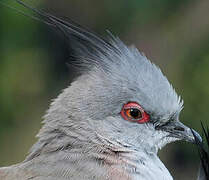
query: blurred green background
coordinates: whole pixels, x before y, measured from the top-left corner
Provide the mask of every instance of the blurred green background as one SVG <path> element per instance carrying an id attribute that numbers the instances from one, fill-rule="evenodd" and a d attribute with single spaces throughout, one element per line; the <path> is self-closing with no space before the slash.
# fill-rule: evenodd
<path id="1" fill-rule="evenodd" d="M 94 0 L 90 0 L 86 1 L 82 0 L 29 0 L 24 2 L 26 2 L 34 7 L 38 7 L 46 10 L 51 13 L 60 17 L 67 17 L 103 35 L 107 29 L 117 35 L 128 44 L 135 44 L 147 57 L 160 66 L 162 70 L 184 100 L 184 108 L 180 116 L 181 121 L 200 132 L 200 121 L 209 122 L 209 32 L 209 1 L 169 0 Z M 47 109 L 52 99 L 60 93 L 62 89 L 69 85 L 74 72 L 67 68 L 66 64 L 69 60 L 69 55 L 62 37 L 52 29 L 41 23 L 23 15 L 15 10 L 11 9 L 0 4 L 0 166 L 6 166 L 23 160 L 32 144 L 36 141 L 35 136 L 41 126 L 42 117 Z M 191 180 L 196 178 L 199 163 L 198 156 L 195 146 L 184 142 L 178 142 L 169 145 L 159 152 L 162 159 L 175 179 Z M 30 14 L 32 14 L 12 0 L 0 0 L 5 4 Z"/>

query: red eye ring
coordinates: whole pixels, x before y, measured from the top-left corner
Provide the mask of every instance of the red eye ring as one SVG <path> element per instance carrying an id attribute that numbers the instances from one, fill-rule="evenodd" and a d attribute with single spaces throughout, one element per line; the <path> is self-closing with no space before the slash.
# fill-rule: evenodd
<path id="1" fill-rule="evenodd" d="M 138 103 L 134 102 L 130 102 L 128 103 L 123 105 L 122 109 L 120 113 L 122 117 L 126 120 L 136 122 L 142 124 L 140 123 L 145 123 L 149 121 L 150 119 L 150 117 L 143 109 Z"/>

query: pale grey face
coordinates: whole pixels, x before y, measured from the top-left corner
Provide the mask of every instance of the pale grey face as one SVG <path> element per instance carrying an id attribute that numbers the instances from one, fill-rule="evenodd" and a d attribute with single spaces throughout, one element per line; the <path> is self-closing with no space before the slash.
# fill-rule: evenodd
<path id="1" fill-rule="evenodd" d="M 76 127 L 83 126 L 82 129 L 94 132 L 104 136 L 109 139 L 131 147 L 135 149 L 145 149 L 154 151 L 171 141 L 183 139 L 189 141 L 195 141 L 190 129 L 179 122 L 179 114 L 182 108 L 183 103 L 177 95 L 173 88 L 157 66 L 154 65 L 134 47 L 128 47 L 117 38 L 113 37 L 109 32 L 108 40 L 103 39 L 93 33 L 86 30 L 72 23 L 65 22 L 46 13 L 35 10 L 34 11 L 40 16 L 44 22 L 61 30 L 65 35 L 66 41 L 69 41 L 75 52 L 75 60 L 76 58 L 82 75 L 67 89 L 58 98 L 52 105 L 45 119 L 45 132 L 48 127 L 56 129 L 64 124 L 68 127 L 67 123 L 73 123 Z M 127 120 L 120 113 L 124 105 L 130 102 L 137 102 L 143 110 L 149 115 L 149 120 L 144 123 L 139 123 Z"/>
<path id="2" fill-rule="evenodd" d="M 77 106 L 76 110 L 80 108 L 81 118 L 85 118 L 87 117 L 91 120 L 89 124 L 98 133 L 107 138 L 114 141 L 118 141 L 134 149 L 144 149 L 155 152 L 166 144 L 173 141 L 183 139 L 189 141 L 193 141 L 193 136 L 189 128 L 188 128 L 179 122 L 179 114 L 182 108 L 182 103 L 169 83 L 158 68 L 143 56 L 142 57 L 139 53 L 137 57 L 130 54 L 129 60 L 116 65 L 109 68 L 108 71 L 98 68 L 93 69 L 73 83 L 71 88 L 78 87 L 73 91 L 80 96 L 79 100 L 76 105 L 71 106 Z M 145 123 L 139 123 L 127 120 L 120 113 L 124 105 L 129 102 L 137 102 L 149 116 L 149 121 Z M 130 63 L 134 61 L 134 66 Z"/>

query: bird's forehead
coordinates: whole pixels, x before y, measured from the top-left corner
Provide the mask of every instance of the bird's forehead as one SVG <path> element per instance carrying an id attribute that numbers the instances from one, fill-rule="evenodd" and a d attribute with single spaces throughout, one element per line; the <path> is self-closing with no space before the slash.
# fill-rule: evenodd
<path id="1" fill-rule="evenodd" d="M 114 109 L 118 104 L 122 105 L 130 101 L 137 101 L 148 113 L 162 117 L 168 117 L 180 112 L 182 105 L 180 99 L 171 85 L 158 67 L 151 62 L 133 46 L 131 47 L 126 46 L 119 38 L 111 37 L 109 43 L 103 43 L 98 46 L 98 45 L 90 51 L 86 48 L 86 52 L 78 51 L 83 53 L 80 59 L 82 64 L 89 69 L 88 74 L 90 74 L 92 78 L 92 87 L 89 92 L 99 103 L 104 103 L 105 107 Z M 95 107 L 98 108 L 98 106 L 95 102 Z"/>
<path id="2" fill-rule="evenodd" d="M 130 82 L 130 87 L 136 87 L 130 89 L 130 93 L 133 93 L 134 96 L 145 109 L 151 113 L 165 118 L 169 116 L 173 116 L 174 114 L 179 113 L 182 107 L 182 105 L 181 101 L 179 97 L 172 86 L 167 79 L 163 74 L 159 68 L 153 64 L 148 60 L 146 60 L 147 62 L 141 64 L 139 59 L 139 62 L 137 63 L 138 69 L 134 69 L 129 75 L 130 76 L 128 81 Z M 135 78 L 135 82 L 131 80 Z M 135 88 L 135 92 L 133 91 Z"/>
<path id="3" fill-rule="evenodd" d="M 137 50 L 132 48 L 133 49 L 128 49 L 127 54 L 121 54 L 119 64 L 116 60 L 108 61 L 107 65 L 102 73 L 99 69 L 97 75 L 102 83 L 103 84 L 99 84 L 104 87 L 105 94 L 118 102 L 118 98 L 124 103 L 131 101 L 136 101 L 147 111 L 152 114 L 156 116 L 160 116 L 165 118 L 177 114 L 181 111 L 182 107 L 182 103 L 180 99 L 171 85 L 158 67 L 152 63 L 144 56 L 140 54 Z M 116 97 L 112 97 L 113 94 Z"/>

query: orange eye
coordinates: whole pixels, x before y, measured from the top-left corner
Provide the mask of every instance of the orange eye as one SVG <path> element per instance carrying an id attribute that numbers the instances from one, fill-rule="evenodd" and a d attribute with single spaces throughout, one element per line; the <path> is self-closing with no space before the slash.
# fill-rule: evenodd
<path id="1" fill-rule="evenodd" d="M 126 120 L 132 121 L 140 123 L 144 123 L 149 121 L 150 117 L 149 116 L 138 103 L 134 102 L 130 102 L 126 104 L 125 104 L 122 109 L 121 112 L 121 116 Z"/>

